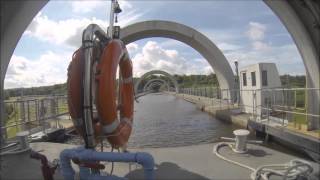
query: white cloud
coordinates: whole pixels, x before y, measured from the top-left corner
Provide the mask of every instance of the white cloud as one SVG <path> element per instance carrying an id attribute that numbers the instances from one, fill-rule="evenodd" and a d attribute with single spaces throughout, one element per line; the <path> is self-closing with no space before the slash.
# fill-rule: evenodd
<path id="1" fill-rule="evenodd" d="M 49 51 L 35 59 L 28 59 L 22 56 L 13 55 L 9 65 L 5 79 L 5 88 L 30 87 L 42 86 L 62 83 L 66 82 L 67 76 L 67 68 L 72 56 L 72 52 L 58 53 L 60 54 Z M 163 70 L 172 74 L 208 74 L 213 72 L 211 67 L 205 59 L 187 59 L 181 56 L 178 51 L 171 49 L 163 49 L 157 42 L 149 41 L 141 48 L 135 43 L 127 44 L 128 51 L 133 51 L 137 54 L 132 58 L 134 69 L 134 76 L 140 76 L 151 70 Z"/>
<path id="2" fill-rule="evenodd" d="M 10 62 L 5 79 L 4 85 L 6 89 L 7 88 L 30 87 L 49 85 L 55 84 L 62 83 L 66 82 L 67 76 L 67 68 L 69 63 L 71 59 L 71 53 L 57 54 L 49 51 L 42 55 L 37 59 L 28 59 L 22 56 L 13 55 Z"/>
<path id="3" fill-rule="evenodd" d="M 256 50 L 267 51 L 271 49 L 270 45 L 265 43 L 261 41 L 254 41 L 252 44 L 254 50 Z"/>
<path id="4" fill-rule="evenodd" d="M 208 74 L 212 72 L 211 67 L 205 59 L 200 59 L 188 60 L 180 55 L 178 51 L 171 49 L 165 49 L 160 46 L 157 42 L 152 41 L 148 41 L 143 47 L 141 51 L 132 58 L 134 71 L 134 76 L 140 76 L 149 71 L 154 70 L 162 70 L 172 74 Z"/>
<path id="5" fill-rule="evenodd" d="M 204 29 L 200 31 L 209 38 L 221 51 L 225 53 L 225 52 L 238 50 L 244 48 L 245 46 L 245 44 L 241 44 L 238 42 L 243 40 L 242 39 L 246 36 L 236 31 L 228 29 L 223 30 L 215 29 Z"/>
<path id="6" fill-rule="evenodd" d="M 94 23 L 99 25 L 103 29 L 106 31 L 109 24 L 108 20 L 104 20 L 93 17 L 91 19 L 87 18 L 73 18 L 55 21 L 40 13 L 33 19 L 33 20 L 28 27 L 24 34 L 25 35 L 35 37 L 40 40 L 60 45 L 65 45 L 73 47 L 79 47 L 81 43 L 82 33 L 85 28 L 90 24 Z M 121 13 L 121 17 L 119 14 L 119 21 L 118 25 L 122 26 L 122 27 L 134 22 L 144 14 L 140 12 L 138 14 L 135 9 L 131 11 L 128 11 Z"/>
<path id="7" fill-rule="evenodd" d="M 246 34 L 250 39 L 254 41 L 263 40 L 265 36 L 265 32 L 267 28 L 266 27 L 265 25 L 257 22 L 249 22 L 249 29 L 246 33 Z"/>
<path id="8" fill-rule="evenodd" d="M 88 25 L 92 23 L 100 24 L 104 24 L 107 23 L 103 21 L 95 18 L 89 19 L 85 18 L 81 19 L 69 19 L 57 21 L 52 20 L 47 17 L 47 16 L 40 15 L 35 18 L 34 19 L 27 29 L 25 34 L 31 36 L 35 37 L 43 41 L 49 42 L 55 44 L 62 45 L 60 44 L 68 43 L 68 45 L 75 46 L 79 45 L 81 41 L 81 31 Z M 73 37 L 79 39 L 79 41 L 77 42 L 68 41 L 68 40 Z"/>
<path id="9" fill-rule="evenodd" d="M 241 40 L 246 35 L 239 33 L 239 32 L 238 28 L 237 30 L 233 29 L 215 29 L 209 28 L 211 29 L 206 28 L 204 29 L 199 29 L 198 31 L 202 33 L 210 39 L 215 43 L 217 44 L 219 43 L 223 43 L 227 42 L 229 43 L 235 41 Z"/>
<path id="10" fill-rule="evenodd" d="M 132 54 L 136 53 L 139 48 L 138 44 L 133 42 L 127 45 L 126 46 L 127 49 L 129 53 L 129 54 L 133 55 Z"/>
<path id="11" fill-rule="evenodd" d="M 133 7 L 131 3 L 129 1 L 125 0 L 118 0 L 118 2 L 120 6 L 121 9 L 124 10 L 131 9 Z"/>
<path id="12" fill-rule="evenodd" d="M 245 66 L 262 62 L 266 62 L 275 63 L 278 69 L 280 74 L 286 74 L 284 73 L 295 74 L 305 74 L 304 67 L 299 53 L 296 46 L 293 44 L 287 44 L 289 45 L 277 46 L 269 46 L 268 44 L 267 50 L 262 51 L 260 50 L 250 50 L 252 51 L 245 50 L 241 50 L 229 52 L 225 53 L 225 55 L 231 65 L 232 68 L 234 68 L 234 64 L 233 60 L 237 59 L 239 61 L 239 65 L 240 69 Z M 262 45 L 262 48 L 265 48 L 264 45 Z"/>
<path id="13" fill-rule="evenodd" d="M 267 29 L 265 25 L 257 22 L 249 22 L 249 27 L 248 31 L 246 31 L 245 35 L 246 33 L 247 37 L 251 40 L 251 45 L 253 49 L 253 50 L 262 51 L 269 51 L 271 48 L 271 46 L 263 41 L 265 38 L 265 33 Z"/>
<path id="14" fill-rule="evenodd" d="M 75 1 L 72 1 L 71 3 L 72 11 L 76 13 L 88 13 L 98 8 L 104 7 L 105 9 L 107 2 L 109 5 L 109 1 L 105 1 L 87 0 L 79 0 Z"/>
<path id="15" fill-rule="evenodd" d="M 237 50 L 243 47 L 240 47 L 242 46 L 237 45 L 224 42 L 223 43 L 219 43 L 218 42 L 217 47 L 223 51 L 228 51 Z"/>

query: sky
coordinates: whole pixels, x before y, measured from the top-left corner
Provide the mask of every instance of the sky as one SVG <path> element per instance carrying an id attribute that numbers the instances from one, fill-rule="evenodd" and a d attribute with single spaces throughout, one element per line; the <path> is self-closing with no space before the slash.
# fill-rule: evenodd
<path id="1" fill-rule="evenodd" d="M 239 62 L 239 68 L 261 62 L 271 62 L 276 63 L 279 73 L 284 74 L 300 75 L 305 74 L 304 64 L 298 51 L 289 33 L 278 18 L 262 0 L 239 0 L 223 1 L 219 0 L 187 1 L 180 0 L 176 1 L 118 0 L 123 11 L 119 15 L 117 25 L 124 27 L 133 23 L 148 20 L 167 20 L 181 23 L 195 29 L 209 38 L 224 54 L 233 69 L 235 59 Z M 57 84 L 67 82 L 67 69 L 74 51 L 80 47 L 82 31 L 91 23 L 96 23 L 106 31 L 109 21 L 110 1 L 57 1 L 53 0 L 48 3 L 36 16 L 27 28 L 19 41 L 11 59 L 5 78 L 4 89 L 23 87 L 33 87 Z M 209 74 L 214 72 L 206 60 L 196 51 L 187 45 L 175 40 L 164 38 L 147 38 L 128 44 L 127 48 L 133 63 L 134 76 L 140 76 L 151 70 L 162 70 L 174 74 Z"/>

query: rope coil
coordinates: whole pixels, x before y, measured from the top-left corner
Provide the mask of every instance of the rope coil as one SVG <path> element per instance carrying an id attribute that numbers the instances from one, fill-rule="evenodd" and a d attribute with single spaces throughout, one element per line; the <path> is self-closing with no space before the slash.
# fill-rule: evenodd
<path id="1" fill-rule="evenodd" d="M 299 159 L 294 159 L 284 164 L 277 164 L 263 165 L 259 167 L 256 169 L 247 165 L 234 161 L 223 156 L 219 153 L 219 149 L 224 146 L 227 146 L 233 149 L 233 143 L 225 142 L 221 142 L 214 145 L 213 149 L 213 153 L 215 153 L 215 155 L 221 159 L 231 163 L 250 170 L 251 171 L 252 171 L 250 178 L 253 180 L 260 180 L 258 179 L 269 180 L 270 175 L 276 175 L 281 176 L 283 180 L 290 180 L 297 179 L 297 177 L 301 176 L 305 177 L 309 179 L 310 175 L 313 171 L 313 169 L 310 163 L 306 161 Z"/>

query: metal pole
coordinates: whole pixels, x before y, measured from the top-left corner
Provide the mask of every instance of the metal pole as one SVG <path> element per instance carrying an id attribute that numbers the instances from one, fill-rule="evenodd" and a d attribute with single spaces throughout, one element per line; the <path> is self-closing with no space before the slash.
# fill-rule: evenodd
<path id="1" fill-rule="evenodd" d="M 234 63 L 235 63 L 236 78 L 236 83 L 237 87 L 235 88 L 240 89 L 240 84 L 239 75 L 238 66 L 238 62 L 236 59 Z M 239 107 L 240 101 L 240 90 L 237 94 L 237 103 Z"/>
<path id="2" fill-rule="evenodd" d="M 4 118 L 5 120 L 5 108 L 4 110 L 5 106 L 4 101 L 5 99 L 3 86 L 4 82 L 4 77 L 1 77 L 0 90 L 0 123 L 1 127 L 5 127 L 6 126 L 5 122 Z M 7 135 L 5 134 L 7 134 L 7 130 L 2 128 L 0 128 L 0 143 L 1 147 L 5 144 Z M 1 67 L 3 62 L 1 59 Z M 2 69 L 1 70 L 2 72 Z"/>
<path id="3" fill-rule="evenodd" d="M 205 86 L 205 97 L 207 97 L 207 88 Z"/>
<path id="4" fill-rule="evenodd" d="M 59 108 L 60 110 L 59 105 L 59 97 L 56 97 L 56 107 L 55 105 L 56 109 L 56 114 L 59 114 Z"/>
<path id="5" fill-rule="evenodd" d="M 255 115 L 254 117 L 255 106 L 254 108 L 255 102 L 254 104 L 255 99 L 255 95 L 254 91 L 250 91 L 252 92 L 253 99 L 252 97 L 252 116 L 254 119 Z M 255 118 L 255 120 L 256 120 L 256 119 Z"/>
<path id="6" fill-rule="evenodd" d="M 30 109 L 29 100 L 27 100 L 27 114 L 28 124 L 27 126 L 28 128 L 29 133 L 30 131 L 31 126 L 30 121 L 31 121 L 30 116 Z"/>
<path id="7" fill-rule="evenodd" d="M 228 111 L 230 109 L 229 106 L 229 92 L 231 91 L 227 90 L 227 101 Z"/>
<path id="8" fill-rule="evenodd" d="M 269 125 L 269 103 L 267 103 L 267 121 Z"/>
<path id="9" fill-rule="evenodd" d="M 297 106 L 297 102 L 296 104 L 297 98 L 297 90 L 294 90 L 294 107 L 296 110 Z"/>
<path id="10" fill-rule="evenodd" d="M 45 99 L 41 99 L 40 102 L 40 116 L 39 120 L 41 121 L 40 124 L 42 127 L 43 133 L 45 130 L 45 123 L 44 119 L 46 111 L 45 113 L 45 102 L 44 104 Z"/>
<path id="11" fill-rule="evenodd" d="M 284 99 L 285 93 L 284 95 L 285 92 L 283 88 L 282 95 L 282 103 L 281 103 L 283 108 L 284 105 Z M 284 120 L 285 116 L 282 112 L 282 128 L 284 125 Z"/>
<path id="12" fill-rule="evenodd" d="M 92 48 L 85 48 L 84 52 L 85 56 L 84 77 L 84 88 L 83 86 L 84 91 L 83 98 L 84 102 L 83 106 L 84 110 L 84 116 L 86 127 L 87 145 L 86 143 L 87 148 L 94 148 L 95 144 L 94 139 L 94 137 L 91 113 L 91 97 L 90 99 L 91 93 L 91 62 L 93 54 L 92 53 Z M 86 43 L 84 43 L 84 47 L 86 47 Z"/>
<path id="13" fill-rule="evenodd" d="M 219 99 L 219 108 L 221 111 L 222 106 L 221 108 L 221 96 Z M 221 90 L 220 88 L 220 92 L 221 94 Z"/>
<path id="14" fill-rule="evenodd" d="M 19 132 L 18 120 L 17 115 L 18 115 L 18 111 L 17 102 L 15 102 L 13 103 L 14 109 L 15 113 L 14 111 L 15 120 L 16 128 L 16 132 Z"/>
<path id="15" fill-rule="evenodd" d="M 95 146 L 95 143 L 93 127 L 92 122 L 92 111 L 91 90 L 91 67 L 93 59 L 93 53 L 94 37 L 96 37 L 100 39 L 100 40 L 104 40 L 108 37 L 107 36 L 103 30 L 97 25 L 93 24 L 91 24 L 84 30 L 82 38 L 82 43 L 84 54 L 84 78 L 83 85 L 84 83 L 83 90 L 83 98 L 84 120 L 86 135 L 85 142 L 86 140 L 86 148 L 92 148 L 92 150 Z"/>
<path id="16" fill-rule="evenodd" d="M 108 33 L 108 37 L 112 39 L 113 38 L 113 34 L 114 18 L 114 14 L 115 0 L 111 0 L 111 4 L 110 15 L 109 24 Z"/>
<path id="17" fill-rule="evenodd" d="M 20 104 L 20 120 L 25 123 L 26 119 L 25 121 L 25 108 L 24 101 L 21 101 Z M 20 130 L 25 131 L 26 127 L 24 123 L 21 127 L 23 128 Z"/>

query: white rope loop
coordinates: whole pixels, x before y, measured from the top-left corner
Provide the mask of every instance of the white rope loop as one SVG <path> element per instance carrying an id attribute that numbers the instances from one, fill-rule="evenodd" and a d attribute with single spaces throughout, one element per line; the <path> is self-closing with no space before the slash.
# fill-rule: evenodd
<path id="1" fill-rule="evenodd" d="M 265 165 L 261 166 L 256 169 L 247 165 L 234 161 L 223 156 L 219 153 L 219 148 L 224 147 L 222 146 L 227 146 L 233 149 L 233 143 L 227 142 L 221 142 L 214 145 L 213 149 L 213 153 L 218 157 L 223 160 L 250 170 L 251 171 L 252 171 L 251 175 L 251 179 L 254 180 L 260 180 L 258 179 L 269 180 L 270 175 L 276 175 L 280 176 L 285 180 L 291 180 L 295 179 L 299 176 L 309 177 L 309 176 L 313 171 L 313 169 L 310 163 L 306 161 L 298 159 L 294 159 L 285 164 L 275 164 Z"/>

